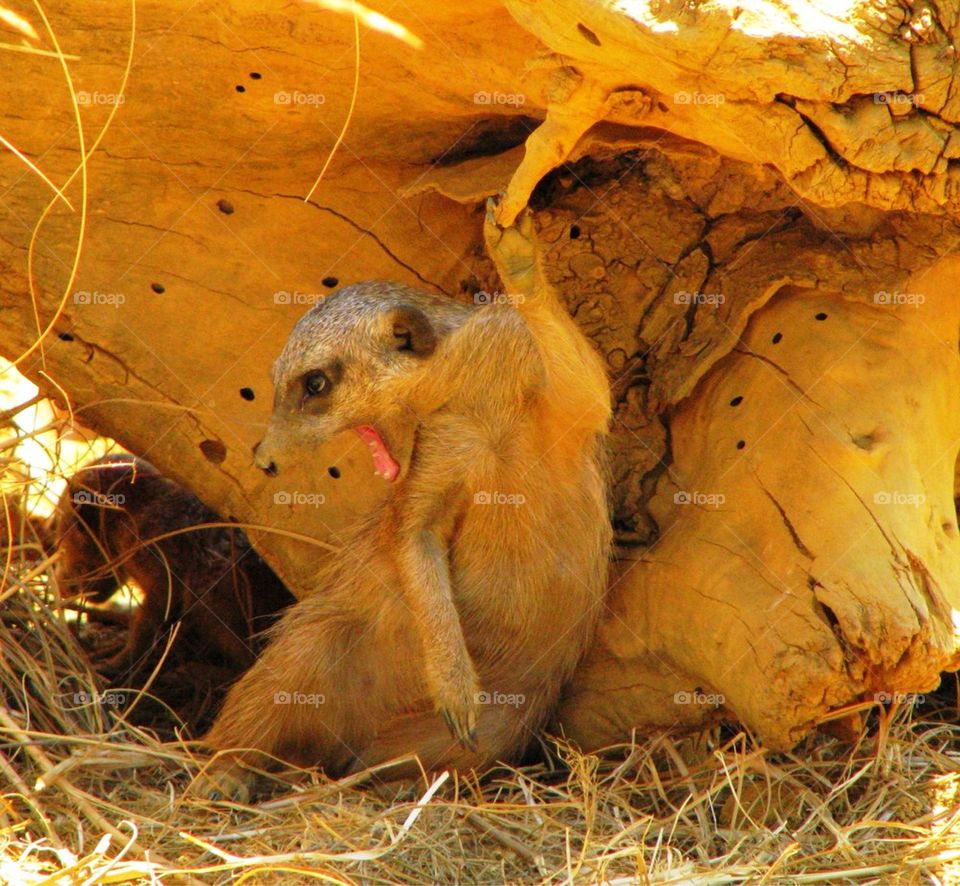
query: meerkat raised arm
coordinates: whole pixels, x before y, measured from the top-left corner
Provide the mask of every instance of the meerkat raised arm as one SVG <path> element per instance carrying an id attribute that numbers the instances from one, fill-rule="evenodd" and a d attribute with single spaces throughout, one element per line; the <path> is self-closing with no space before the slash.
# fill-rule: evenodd
<path id="1" fill-rule="evenodd" d="M 495 201 L 488 200 L 484 229 L 485 242 L 506 290 L 507 304 L 483 305 L 442 343 L 437 355 L 443 357 L 424 370 L 418 393 L 424 409 L 435 409 L 450 396 L 452 387 L 459 387 L 459 403 L 471 400 L 495 416 L 503 417 L 515 399 L 539 391 L 552 421 L 548 429 L 569 437 L 570 431 L 585 431 L 588 435 L 606 429 L 611 413 L 609 386 L 603 364 L 590 342 L 586 340 L 546 279 L 530 212 L 525 212 L 514 227 L 503 229 L 495 222 Z M 495 384 L 475 368 L 493 361 L 500 370 Z"/>
<path id="2" fill-rule="evenodd" d="M 542 259 L 533 228 L 533 218 L 529 211 L 522 214 L 514 227 L 500 228 L 495 220 L 496 204 L 491 198 L 487 204 L 484 233 L 488 251 L 493 258 L 499 274 L 539 351 L 546 374 L 544 393 L 548 405 L 559 420 L 590 433 L 606 428 L 611 414 L 610 390 L 605 370 L 599 356 L 560 302 L 543 272 Z"/>

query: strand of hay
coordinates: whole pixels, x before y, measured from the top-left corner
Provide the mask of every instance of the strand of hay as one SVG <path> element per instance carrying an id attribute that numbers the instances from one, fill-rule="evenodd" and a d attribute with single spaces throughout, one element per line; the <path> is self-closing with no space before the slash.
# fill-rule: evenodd
<path id="1" fill-rule="evenodd" d="M 852 747 L 826 735 L 811 740 L 794 754 L 773 756 L 756 747 L 746 734 L 638 738 L 600 757 L 554 742 L 551 762 L 475 776 L 443 776 L 405 785 L 383 785 L 375 770 L 333 783 L 312 770 L 272 774 L 272 792 L 254 806 L 213 803 L 190 791 L 191 782 L 205 762 L 189 742 L 160 742 L 150 729 L 133 727 L 109 703 L 86 661 L 75 623 L 67 623 L 47 599 L 50 578 L 12 537 L 14 557 L 8 578 L 19 585 L 7 598 L 0 627 L 0 776 L 4 783 L 0 820 L 0 881 L 28 884 L 64 882 L 165 882 L 582 883 L 895 882 L 937 873 L 942 882 L 960 873 L 960 733 L 953 708 L 929 711 L 923 719 L 903 705 L 881 729 L 863 734 Z"/>

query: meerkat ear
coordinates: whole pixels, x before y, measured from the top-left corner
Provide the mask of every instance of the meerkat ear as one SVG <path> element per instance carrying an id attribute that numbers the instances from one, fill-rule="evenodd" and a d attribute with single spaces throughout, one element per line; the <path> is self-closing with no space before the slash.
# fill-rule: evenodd
<path id="1" fill-rule="evenodd" d="M 437 335 L 432 324 L 424 312 L 412 305 L 400 305 L 389 310 L 385 319 L 386 329 L 394 344 L 396 350 L 409 352 L 422 357 L 432 355 L 437 343 Z"/>

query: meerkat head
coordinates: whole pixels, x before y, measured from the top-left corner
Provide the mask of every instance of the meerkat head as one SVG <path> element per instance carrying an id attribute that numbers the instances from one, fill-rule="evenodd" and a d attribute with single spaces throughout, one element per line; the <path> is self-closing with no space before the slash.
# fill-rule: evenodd
<path id="1" fill-rule="evenodd" d="M 70 480 L 59 501 L 52 524 L 59 556 L 54 568 L 54 574 L 65 593 L 78 594 L 98 602 L 105 602 L 122 584 L 122 564 L 110 562 L 114 555 L 108 540 L 123 514 L 133 505 L 137 490 L 152 489 L 158 483 L 166 482 L 149 462 L 126 455 L 107 455 L 82 468 Z"/>
<path id="2" fill-rule="evenodd" d="M 275 392 L 273 412 L 265 438 L 254 449 L 256 464 L 272 476 L 278 472 L 286 455 L 298 447 L 319 445 L 341 431 L 355 430 L 371 450 L 375 472 L 392 483 L 401 469 L 391 450 L 390 429 L 400 420 L 415 419 L 417 378 L 434 354 L 443 337 L 461 321 L 468 309 L 399 284 L 377 282 L 357 284 L 338 291 L 310 310 L 295 326 L 272 370 Z"/>

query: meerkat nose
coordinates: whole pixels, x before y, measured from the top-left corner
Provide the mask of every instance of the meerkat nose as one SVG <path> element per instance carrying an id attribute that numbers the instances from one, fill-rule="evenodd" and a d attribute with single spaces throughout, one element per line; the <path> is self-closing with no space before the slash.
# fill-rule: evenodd
<path id="1" fill-rule="evenodd" d="M 267 475 L 273 477 L 278 475 L 278 469 L 276 464 L 272 459 L 264 463 L 264 458 L 260 456 L 259 451 L 263 441 L 261 441 L 253 446 L 252 450 L 254 457 L 255 464 L 263 470 Z"/>

